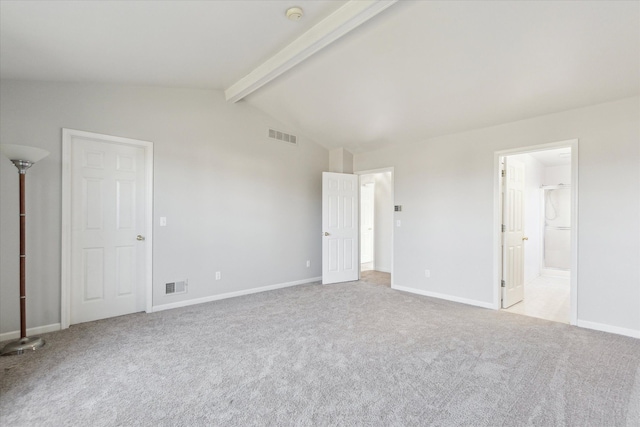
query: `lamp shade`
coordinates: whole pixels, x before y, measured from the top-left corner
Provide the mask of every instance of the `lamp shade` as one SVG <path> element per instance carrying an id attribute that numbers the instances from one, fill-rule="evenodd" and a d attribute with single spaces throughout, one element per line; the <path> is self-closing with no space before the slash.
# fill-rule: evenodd
<path id="1" fill-rule="evenodd" d="M 0 144 L 0 151 L 10 160 L 14 161 L 18 160 L 25 161 L 32 163 L 35 163 L 49 155 L 48 151 L 39 148 L 21 145 L 7 144 Z"/>

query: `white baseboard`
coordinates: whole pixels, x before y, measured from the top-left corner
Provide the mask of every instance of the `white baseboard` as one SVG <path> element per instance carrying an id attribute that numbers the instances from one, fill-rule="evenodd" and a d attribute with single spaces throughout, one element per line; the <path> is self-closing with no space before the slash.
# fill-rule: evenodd
<path id="1" fill-rule="evenodd" d="M 62 328 L 60 323 L 53 324 L 35 327 L 27 329 L 27 336 L 33 336 L 46 333 L 58 331 Z M 12 340 L 20 338 L 20 330 L 16 331 L 13 331 L 0 334 L 0 341 Z"/>
<path id="2" fill-rule="evenodd" d="M 153 306 L 152 312 L 156 312 L 165 310 L 193 305 L 220 300 L 230 298 L 257 293 L 284 288 L 304 284 L 320 281 L 322 277 L 315 277 L 296 281 L 283 283 L 233 292 L 209 296 L 201 298 L 186 300 L 172 303 Z"/>
<path id="3" fill-rule="evenodd" d="M 626 336 L 634 338 L 640 338 L 640 330 L 629 329 L 600 323 L 581 320 L 577 320 L 577 326 L 579 327 L 591 329 L 599 331 L 617 334 Z"/>
<path id="4" fill-rule="evenodd" d="M 495 309 L 492 303 L 463 298 L 445 294 L 437 293 L 432 292 L 414 288 L 404 287 L 405 286 L 392 285 L 392 289 L 403 291 L 420 295 L 456 302 L 479 307 L 491 309 Z"/>

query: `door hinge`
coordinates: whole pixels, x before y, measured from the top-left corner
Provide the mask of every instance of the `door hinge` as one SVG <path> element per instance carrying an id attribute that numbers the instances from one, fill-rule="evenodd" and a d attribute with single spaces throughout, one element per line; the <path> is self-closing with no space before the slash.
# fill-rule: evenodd
<path id="1" fill-rule="evenodd" d="M 505 177 L 506 173 L 507 172 L 503 169 L 502 171 L 501 169 L 501 176 L 504 177 Z"/>
<path id="2" fill-rule="evenodd" d="M 504 288 L 506 287 L 506 283 L 505 280 L 501 280 L 501 287 Z"/>
<path id="3" fill-rule="evenodd" d="M 503 223 L 501 226 L 501 231 L 504 232 L 506 231 L 506 227 Z"/>

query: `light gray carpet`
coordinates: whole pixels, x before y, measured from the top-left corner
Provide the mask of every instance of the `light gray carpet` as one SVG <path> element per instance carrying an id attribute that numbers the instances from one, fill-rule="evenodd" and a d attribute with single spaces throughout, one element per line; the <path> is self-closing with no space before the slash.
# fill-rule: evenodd
<path id="1" fill-rule="evenodd" d="M 42 350 L 25 355 L 0 358 L 0 424 L 7 426 L 45 425 L 102 426 L 128 425 L 151 426 L 236 425 L 503 426 L 537 425 L 602 426 L 640 426 L 640 340 L 572 327 L 567 325 L 433 299 L 395 291 L 386 286 L 378 273 L 360 282 L 330 285 L 306 285 L 151 314 L 137 314 L 79 325 L 63 331 L 43 335 L 48 344 Z"/>

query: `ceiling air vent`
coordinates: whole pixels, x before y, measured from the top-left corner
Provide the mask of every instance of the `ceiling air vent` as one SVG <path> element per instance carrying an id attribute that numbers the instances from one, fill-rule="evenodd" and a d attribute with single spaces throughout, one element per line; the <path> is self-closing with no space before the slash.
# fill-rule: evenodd
<path id="1" fill-rule="evenodd" d="M 290 144 L 297 145 L 297 136 L 289 134 L 284 132 L 269 128 L 268 131 L 268 138 L 273 139 L 289 143 Z"/>

